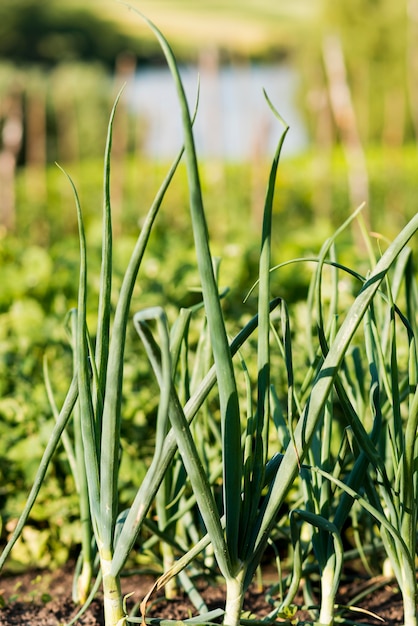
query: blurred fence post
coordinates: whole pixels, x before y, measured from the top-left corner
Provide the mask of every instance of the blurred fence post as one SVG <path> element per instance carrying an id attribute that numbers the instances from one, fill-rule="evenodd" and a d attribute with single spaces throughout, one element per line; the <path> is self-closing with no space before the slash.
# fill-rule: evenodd
<path id="1" fill-rule="evenodd" d="M 407 0 L 407 16 L 408 20 L 407 25 L 407 80 L 411 119 L 414 127 L 416 143 L 418 140 L 418 0 Z"/>
<path id="2" fill-rule="evenodd" d="M 344 56 L 340 38 L 336 35 L 329 35 L 323 39 L 323 57 L 328 84 L 331 107 L 337 128 L 339 132 L 347 164 L 349 191 L 353 210 L 362 204 L 366 202 L 366 217 L 369 197 L 369 183 L 366 159 L 358 130 L 356 116 L 351 97 L 350 89 L 347 78 Z"/>
<path id="3" fill-rule="evenodd" d="M 25 137 L 25 184 L 27 201 L 40 206 L 46 206 L 48 201 L 47 178 L 47 103 L 46 98 L 47 90 L 45 76 L 35 74 L 27 80 L 25 95 L 25 117 L 24 121 Z M 45 242 L 49 235 L 49 225 L 47 220 L 37 220 L 36 227 L 37 235 Z"/>
<path id="4" fill-rule="evenodd" d="M 22 93 L 20 87 L 15 85 L 5 97 L 0 107 L 0 121 L 3 120 L 3 126 L 1 134 L 0 159 L 0 219 L 1 223 L 7 230 L 11 230 L 15 227 L 16 219 L 15 194 L 15 177 L 17 160 L 22 143 L 23 131 L 22 108 Z"/>
<path id="5" fill-rule="evenodd" d="M 125 161 L 128 154 L 130 132 L 128 114 L 126 103 L 126 93 L 123 93 L 118 104 L 118 111 L 115 117 L 113 128 L 112 145 L 112 206 L 114 233 L 120 232 L 122 224 L 121 220 L 127 169 Z M 127 84 L 134 80 L 136 69 L 136 59 L 132 54 L 123 53 L 116 58 L 115 79 L 117 91 L 121 89 L 122 85 Z"/>
<path id="6" fill-rule="evenodd" d="M 219 50 L 215 47 L 205 47 L 200 51 L 198 59 L 198 69 L 202 84 L 202 90 L 205 95 L 205 99 L 208 115 L 207 124 L 210 131 L 204 134 L 207 142 L 206 151 L 210 156 L 218 156 L 224 152 L 224 141 L 222 125 L 222 102 L 220 78 L 220 59 Z"/>
<path id="7" fill-rule="evenodd" d="M 268 144 L 269 135 L 272 130 L 271 118 L 268 110 L 268 115 L 265 115 L 259 120 L 252 137 L 250 163 L 251 163 L 251 214 L 254 227 L 258 229 L 262 226 L 265 199 L 266 177 L 268 170 L 266 163 L 266 148 Z"/>
<path id="8" fill-rule="evenodd" d="M 335 128 L 332 117 L 332 113 L 322 67 L 316 66 L 313 75 L 312 87 L 308 92 L 306 98 L 306 104 L 313 121 L 313 131 L 314 145 L 318 147 L 311 165 L 315 182 L 312 189 L 313 205 L 316 211 L 329 219 L 332 214 L 333 204 L 331 183 L 332 151 L 335 140 Z"/>
<path id="9" fill-rule="evenodd" d="M 25 133 L 26 137 L 25 141 L 26 161 L 28 165 L 41 168 L 45 168 L 47 160 L 46 117 L 46 86 L 44 81 L 40 80 L 38 85 L 36 80 L 32 80 L 29 85 L 26 91 L 26 116 Z"/>
<path id="10" fill-rule="evenodd" d="M 66 77 L 59 67 L 54 70 L 51 79 L 51 100 L 54 111 L 56 130 L 56 160 L 62 164 L 79 162 L 80 149 L 78 132 L 77 113 L 74 92 L 70 80 L 66 81 Z M 66 72 L 67 68 L 63 70 Z"/>

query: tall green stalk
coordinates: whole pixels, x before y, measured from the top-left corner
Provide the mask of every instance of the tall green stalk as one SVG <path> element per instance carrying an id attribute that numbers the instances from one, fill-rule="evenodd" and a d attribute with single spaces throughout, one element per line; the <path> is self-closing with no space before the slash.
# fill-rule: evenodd
<path id="1" fill-rule="evenodd" d="M 232 570 L 239 568 L 238 555 L 238 541 L 241 481 L 242 473 L 242 457 L 240 435 L 240 412 L 235 378 L 214 270 L 209 245 L 209 237 L 203 204 L 197 159 L 192 128 L 192 120 L 189 110 L 186 97 L 174 55 L 168 43 L 157 28 L 146 18 L 142 15 L 158 39 L 172 73 L 177 90 L 182 113 L 186 162 L 189 183 L 190 207 L 196 254 L 209 330 L 216 369 L 219 394 L 222 434 L 224 466 L 224 501 L 226 521 L 226 535 Z"/>

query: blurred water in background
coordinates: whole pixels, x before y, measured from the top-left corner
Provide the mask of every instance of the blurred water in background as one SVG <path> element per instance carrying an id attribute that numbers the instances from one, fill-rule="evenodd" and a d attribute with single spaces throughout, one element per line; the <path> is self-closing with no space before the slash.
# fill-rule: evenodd
<path id="1" fill-rule="evenodd" d="M 271 111 L 263 95 L 264 88 L 272 103 L 289 125 L 290 129 L 283 150 L 283 156 L 294 154 L 306 148 L 308 141 L 304 123 L 297 106 L 298 79 L 296 73 L 286 65 L 247 65 L 213 66 L 209 63 L 202 67 L 184 66 L 180 69 L 190 108 L 194 107 L 199 75 L 200 79 L 200 97 L 198 114 L 194 128 L 199 158 L 220 158 L 237 161 L 243 161 L 273 156 L 282 127 Z M 142 148 L 147 156 L 155 158 L 171 158 L 181 145 L 182 135 L 180 111 L 172 78 L 168 68 L 153 67 L 138 70 L 126 94 L 130 108 L 142 118 L 145 129 Z"/>

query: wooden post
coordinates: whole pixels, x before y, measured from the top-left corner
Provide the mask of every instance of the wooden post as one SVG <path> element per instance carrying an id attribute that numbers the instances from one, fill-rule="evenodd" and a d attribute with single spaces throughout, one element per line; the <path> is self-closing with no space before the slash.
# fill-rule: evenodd
<path id="1" fill-rule="evenodd" d="M 359 134 L 356 117 L 351 97 L 350 89 L 347 78 L 344 56 L 340 38 L 336 35 L 330 35 L 323 40 L 323 56 L 326 74 L 328 79 L 328 84 L 331 107 L 336 125 L 339 132 L 348 170 L 348 180 L 352 209 L 356 208 L 365 202 L 367 207 L 369 196 L 369 183 L 366 159 Z"/>
<path id="2" fill-rule="evenodd" d="M 332 114 L 330 107 L 327 88 L 324 82 L 324 76 L 322 66 L 316 64 L 312 71 L 312 86 L 307 95 L 307 107 L 313 118 L 313 132 L 314 142 L 317 149 L 311 166 L 315 183 L 312 190 L 314 208 L 317 213 L 330 219 L 332 212 L 332 193 L 330 181 L 331 173 L 332 150 L 335 140 L 335 128 L 333 123 Z"/>
<path id="3" fill-rule="evenodd" d="M 268 174 L 269 170 L 266 157 L 266 148 L 271 130 L 272 126 L 270 113 L 268 110 L 266 115 L 262 116 L 257 125 L 252 140 L 250 161 L 251 165 L 251 215 L 254 228 L 260 229 L 262 227 L 267 180 L 268 182 Z"/>
<path id="4" fill-rule="evenodd" d="M 121 219 L 124 196 L 126 176 L 126 158 L 128 153 L 130 128 L 129 127 L 129 120 L 125 94 L 122 94 L 118 107 L 113 126 L 112 149 L 112 199 L 113 229 L 115 234 L 121 231 Z M 134 77 L 136 69 L 136 61 L 135 57 L 129 54 L 120 54 L 116 60 L 115 77 L 118 92 L 124 83 L 128 84 Z"/>
<path id="5" fill-rule="evenodd" d="M 27 201 L 39 206 L 46 206 L 48 201 L 47 182 L 47 142 L 46 113 L 46 79 L 42 76 L 35 76 L 27 83 L 25 95 L 25 152 L 26 158 L 25 177 L 26 197 Z M 32 228 L 36 231 L 36 239 L 48 243 L 50 226 L 47 219 L 38 219 Z"/>
<path id="6" fill-rule="evenodd" d="M 23 130 L 22 109 L 22 95 L 21 90 L 18 86 L 14 86 L 4 100 L 0 109 L 0 120 L 3 119 L 3 128 L 1 133 L 0 162 L 0 219 L 1 223 L 7 230 L 11 230 L 15 227 L 16 221 L 15 194 L 15 178 L 16 166 L 18 157 L 22 143 Z"/>
<path id="7" fill-rule="evenodd" d="M 46 84 L 41 78 L 38 80 L 32 80 L 26 92 L 26 139 L 25 143 L 26 155 L 26 163 L 31 166 L 42 168 L 46 166 L 47 159 L 46 120 Z"/>
<path id="8" fill-rule="evenodd" d="M 407 15 L 408 19 L 407 26 L 407 66 L 408 88 L 408 92 L 411 116 L 414 128 L 416 141 L 418 144 L 418 0 L 407 0 Z"/>

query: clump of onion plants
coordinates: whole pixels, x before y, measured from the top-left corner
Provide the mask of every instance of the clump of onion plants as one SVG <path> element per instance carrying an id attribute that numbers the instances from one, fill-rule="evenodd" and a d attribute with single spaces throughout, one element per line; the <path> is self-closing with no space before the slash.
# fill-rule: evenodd
<path id="1" fill-rule="evenodd" d="M 402 594 L 405 626 L 416 626 L 418 617 L 417 612 L 418 589 L 416 575 L 417 519 L 417 439 L 418 419 L 417 282 L 412 249 L 407 246 L 400 252 L 390 275 L 386 275 L 383 285 L 364 316 L 362 333 L 363 345 L 356 348 L 339 372 L 335 387 L 337 396 L 343 409 L 355 459 L 351 476 L 343 481 L 337 472 L 320 463 L 312 466 L 311 471 L 328 495 L 332 492 L 340 501 L 335 517 L 339 531 L 349 509 L 355 503 L 371 515 L 379 530 L 378 536 L 374 537 L 375 544 L 382 542 L 386 561 L 384 571 L 391 569 Z M 364 559 L 367 545 L 363 544 L 358 552 Z M 335 558 L 331 556 L 328 545 L 328 560 L 335 568 Z M 366 278 L 357 275 L 357 280 L 365 284 Z M 323 339 L 322 350 L 327 351 L 327 342 Z"/>
<path id="2" fill-rule="evenodd" d="M 165 39 L 155 26 L 148 22 L 158 39 L 165 54 L 176 85 L 182 112 L 186 160 L 190 189 L 190 205 L 193 231 L 208 327 L 212 346 L 220 408 L 222 468 L 223 474 L 221 511 L 216 505 L 197 451 L 197 447 L 174 392 L 169 409 L 170 420 L 220 570 L 226 584 L 226 602 L 223 622 L 229 626 L 239 624 L 244 595 L 259 564 L 287 493 L 297 476 L 335 385 L 339 384 L 339 372 L 346 353 L 390 267 L 418 228 L 418 215 L 409 223 L 378 261 L 360 290 L 340 327 L 336 329 L 322 359 L 285 451 L 282 455 L 270 457 L 268 452 L 270 412 L 270 260 L 272 209 L 275 180 L 282 145 L 287 129 L 286 124 L 274 158 L 267 189 L 260 251 L 258 312 L 257 375 L 256 403 L 247 405 L 244 429 L 231 352 L 228 341 L 211 257 L 190 114 L 174 55 Z M 140 331 L 158 379 L 162 380 L 162 361 L 155 359 L 154 342 L 140 327 Z M 332 609 L 323 612 L 325 623 L 331 624 L 333 619 Z"/>
<path id="3" fill-rule="evenodd" d="M 320 605 L 317 610 L 317 624 L 333 624 L 349 607 L 337 607 L 336 598 L 344 562 L 349 558 L 361 559 L 365 570 L 371 572 L 367 554 L 385 553 L 400 587 L 404 601 L 405 624 L 416 624 L 415 542 L 416 538 L 416 469 L 412 458 L 416 459 L 417 397 L 417 368 L 416 333 L 417 289 L 412 250 L 406 245 L 399 254 L 369 306 L 345 355 L 300 469 L 299 494 L 292 497 L 290 516 L 290 532 L 294 552 L 292 562 L 293 569 L 286 597 L 275 602 L 277 613 L 286 614 L 295 609 L 293 602 L 303 577 L 305 602 L 313 608 L 316 604 L 309 575 L 313 556 L 320 575 Z M 336 240 L 341 228 L 326 242 L 317 258 L 296 259 L 273 268 L 276 272 L 286 265 L 315 264 L 316 268 L 307 300 L 303 341 L 308 365 L 298 386 L 289 375 L 290 402 L 287 414 L 299 413 L 310 396 L 337 335 L 339 321 L 347 309 L 347 287 L 352 280 L 354 293 L 367 284 L 367 277 L 338 262 Z M 287 446 L 292 437 L 291 420 L 284 420 L 285 413 L 275 392 L 274 397 L 275 423 L 282 445 Z M 343 528 L 347 523 L 355 543 L 352 551 L 344 550 L 342 538 Z M 285 331 L 279 345 L 281 353 L 290 355 L 290 333 Z M 359 216 L 371 264 L 376 264 L 370 239 Z M 293 369 L 288 355 L 286 368 L 289 374 Z M 369 536 L 359 529 L 362 525 L 370 529 Z M 369 513 L 374 519 L 372 524 L 366 518 Z"/>
<path id="4" fill-rule="evenodd" d="M 157 27 L 144 18 L 158 39 L 172 74 L 181 108 L 184 143 L 145 218 L 121 286 L 114 312 L 111 303 L 113 246 L 110 183 L 110 159 L 113 121 L 116 105 L 111 114 L 105 158 L 101 280 L 94 339 L 91 335 L 87 320 L 89 258 L 81 204 L 71 178 L 79 223 L 80 261 L 78 306 L 73 318 L 74 377 L 62 409 L 56 412 L 56 424 L 22 517 L 0 560 L 2 566 L 22 528 L 45 477 L 47 466 L 73 412 L 75 421 L 74 460 L 85 531 L 82 562 L 76 586 L 80 600 L 84 600 L 92 590 L 93 557 L 97 554 L 99 573 L 97 581 L 102 580 L 106 626 L 147 621 L 145 597 L 141 617 L 128 616 L 119 579 L 151 506 L 157 501 L 161 536 L 170 525 L 164 494 L 158 490 L 172 484 L 173 459 L 177 451 L 181 456 L 183 476 L 189 481 L 193 493 L 188 505 L 196 504 L 205 530 L 192 549 L 186 550 L 155 585 L 161 587 L 195 560 L 203 549 L 210 547 L 226 588 L 225 608 L 213 614 L 204 609 L 194 621 L 206 623 L 220 615 L 225 626 L 236 626 L 240 623 L 245 592 L 253 580 L 290 488 L 309 463 L 313 437 L 322 423 L 334 389 L 340 392 L 344 359 L 363 320 L 367 319 L 387 273 L 418 228 L 418 215 L 402 231 L 370 271 L 343 320 L 321 339 L 322 353 L 306 394 L 293 412 L 296 397 L 293 392 L 292 355 L 286 303 L 271 296 L 271 242 L 274 190 L 281 151 L 288 127 L 266 97 L 269 106 L 283 128 L 272 164 L 266 192 L 259 259 L 257 316 L 248 323 L 231 342 L 228 337 L 215 265 L 212 257 L 193 133 L 193 122 L 173 51 Z M 188 320 L 194 311 L 182 312 L 171 329 L 163 304 L 134 313 L 133 324 L 144 346 L 161 393 L 156 420 L 155 449 L 151 464 L 128 510 L 120 512 L 118 496 L 120 457 L 124 355 L 132 295 L 153 226 L 183 153 L 187 168 L 191 220 L 211 359 L 206 368 L 204 359 L 186 393 L 177 386 L 180 350 L 187 344 Z M 283 352 L 287 375 L 289 436 L 276 441 L 272 452 L 273 428 L 272 346 L 276 343 Z M 216 472 L 210 474 L 201 457 L 204 452 L 198 426 L 202 407 L 215 388 L 219 407 L 219 460 Z M 238 388 L 235 355 L 257 329 L 255 391 L 243 365 L 248 392 L 243 401 Z M 298 515 L 334 538 L 338 548 L 338 525 L 319 521 L 319 517 L 299 510 Z M 332 602 L 337 577 L 319 618 L 323 624 L 333 624 Z M 324 551 L 321 566 L 328 576 L 338 549 Z M 282 329 L 277 333 L 270 312 L 280 310 Z M 213 480 L 221 484 L 220 494 L 214 495 Z M 347 516 L 347 506 L 341 514 L 341 520 Z M 173 536 L 167 533 L 167 540 L 173 544 Z M 411 398 L 412 413 L 417 402 Z M 284 602 L 282 615 L 290 602 Z"/>

